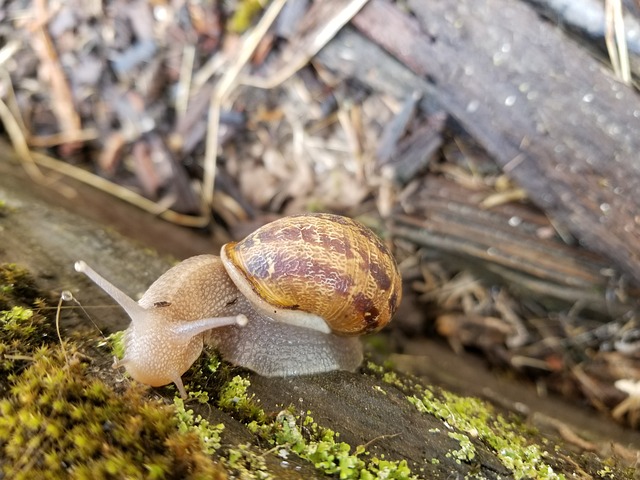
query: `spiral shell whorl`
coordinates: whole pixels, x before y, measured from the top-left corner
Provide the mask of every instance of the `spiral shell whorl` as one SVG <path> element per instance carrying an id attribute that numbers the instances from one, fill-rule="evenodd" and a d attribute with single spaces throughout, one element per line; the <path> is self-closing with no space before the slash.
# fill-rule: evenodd
<path id="1" fill-rule="evenodd" d="M 352 219 L 330 214 L 307 214 L 283 218 L 264 226 L 237 243 L 233 242 L 223 247 L 228 259 L 237 266 L 256 293 L 274 307 L 313 313 L 325 319 L 334 333 L 344 335 L 356 335 L 377 331 L 387 324 L 398 307 L 401 297 L 401 280 L 395 261 L 385 246 L 372 231 Z"/>

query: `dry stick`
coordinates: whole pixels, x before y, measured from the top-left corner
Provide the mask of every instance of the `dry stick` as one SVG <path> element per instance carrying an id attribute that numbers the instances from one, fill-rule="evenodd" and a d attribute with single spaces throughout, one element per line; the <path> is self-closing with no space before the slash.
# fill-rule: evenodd
<path id="1" fill-rule="evenodd" d="M 38 167 L 38 163 L 29 148 L 28 143 L 23 133 L 24 125 L 15 98 L 13 88 L 10 77 L 6 71 L 0 70 L 6 76 L 5 80 L 8 82 L 9 100 L 13 106 L 14 112 L 0 97 L 0 119 L 4 125 L 12 145 L 17 154 L 23 168 L 32 180 L 45 186 L 49 186 L 55 182 L 55 179 L 47 178 Z M 74 192 L 71 188 L 64 186 L 58 186 L 61 193 L 70 198 L 73 196 Z"/>
<path id="2" fill-rule="evenodd" d="M 11 142 L 27 174 L 35 181 L 44 182 L 45 177 L 37 166 L 35 161 L 31 154 L 29 147 L 18 122 L 4 101 L 0 97 L 0 117 Z"/>
<path id="3" fill-rule="evenodd" d="M 615 75 L 619 78 L 621 77 L 621 73 L 618 54 L 617 51 L 614 38 L 614 30 L 612 10 L 612 5 L 610 0 L 605 0 L 605 41 L 611 64 Z"/>
<path id="4" fill-rule="evenodd" d="M 361 139 L 362 138 L 361 133 L 353 120 L 353 113 L 357 107 L 352 106 L 349 110 L 345 109 L 343 106 L 339 106 L 337 113 L 337 118 L 342 129 L 345 133 L 351 156 L 356 160 L 357 169 L 356 172 L 356 178 L 359 183 L 364 180 L 366 174 L 365 169 L 365 161 L 363 157 L 363 151 Z"/>
<path id="5" fill-rule="evenodd" d="M 393 434 L 386 434 L 380 435 L 370 440 L 363 445 L 361 446 L 365 449 L 375 442 L 381 440 L 393 438 L 397 437 L 401 435 L 401 433 L 395 433 Z"/>
<path id="6" fill-rule="evenodd" d="M 259 22 L 243 43 L 242 49 L 236 60 L 220 80 L 211 97 L 209 112 L 209 121 L 205 148 L 202 205 L 203 215 L 208 215 L 213 204 L 214 187 L 217 165 L 218 136 L 220 115 L 222 103 L 237 85 L 254 86 L 260 88 L 272 88 L 280 84 L 301 69 L 322 47 L 328 43 L 343 26 L 366 4 L 369 0 L 352 0 L 320 30 L 310 48 L 285 70 L 281 73 L 265 81 L 250 78 L 239 80 L 239 75 L 287 0 L 274 0 Z"/>
<path id="7" fill-rule="evenodd" d="M 223 101 L 227 98 L 237 84 L 238 77 L 242 69 L 249 60 L 251 56 L 285 4 L 287 0 L 274 0 L 256 26 L 246 38 L 243 43 L 241 50 L 236 60 L 229 68 L 219 81 L 211 97 L 209 111 L 209 120 L 205 148 L 202 202 L 202 214 L 208 218 L 213 205 L 214 187 L 217 165 L 218 136 L 221 106 Z"/>
<path id="8" fill-rule="evenodd" d="M 183 54 L 180 71 L 180 76 L 177 89 L 175 106 L 178 123 L 186 115 L 191 87 L 193 67 L 195 56 L 195 47 L 191 45 L 187 45 L 183 50 Z"/>
<path id="9" fill-rule="evenodd" d="M 224 56 L 219 52 L 211 57 L 204 65 L 200 67 L 198 71 L 193 74 L 191 91 L 192 90 L 193 94 L 198 92 L 206 85 L 210 78 L 214 76 L 218 71 L 224 67 L 225 63 Z"/>
<path id="10" fill-rule="evenodd" d="M 1 67 L 22 47 L 22 42 L 14 39 L 6 43 L 0 50 L 0 67 Z"/>
<path id="11" fill-rule="evenodd" d="M 36 45 L 41 48 L 33 48 L 43 65 L 49 69 L 52 92 L 53 106 L 54 113 L 61 125 L 63 132 L 68 131 L 78 131 L 82 128 L 80 118 L 74 107 L 73 97 L 63 70 L 59 62 L 57 53 L 47 30 L 45 19 L 48 17 L 47 0 L 36 0 L 34 5 L 37 13 L 37 18 L 39 22 L 38 31 L 34 39 Z"/>
<path id="12" fill-rule="evenodd" d="M 622 79 L 625 84 L 630 85 L 631 81 L 630 63 L 627 44 L 626 31 L 624 25 L 621 0 L 615 0 L 614 5 L 614 21 L 617 47 L 620 59 L 620 63 Z"/>
<path id="13" fill-rule="evenodd" d="M 12 80 L 9 72 L 0 66 L 0 74 L 2 77 L 0 80 L 4 80 L 7 89 L 6 94 L 7 99 L 6 100 L 7 106 L 13 115 L 13 117 L 17 124 L 21 132 L 27 132 L 27 129 L 21 114 L 18 102 Z"/>
<path id="14" fill-rule="evenodd" d="M 48 135 L 38 135 L 36 136 L 30 135 L 28 139 L 28 144 L 32 147 L 36 147 L 45 148 L 67 143 L 84 142 L 100 138 L 100 134 L 98 130 L 94 128 L 88 128 L 83 130 L 73 131 L 65 131 Z"/>
<path id="15" fill-rule="evenodd" d="M 19 109 L 12 80 L 7 70 L 2 68 L 0 71 L 7 89 L 7 104 L 0 97 L 0 119 L 4 125 L 10 140 L 21 161 L 26 172 L 34 181 L 43 182 L 45 178 L 41 171 L 38 168 L 34 160 L 30 154 L 30 150 L 24 132 L 28 131 L 27 130 Z"/>
<path id="16" fill-rule="evenodd" d="M 516 201 L 527 199 L 527 191 L 521 188 L 511 188 L 510 190 L 490 194 L 479 203 L 480 207 L 484 209 L 489 209 L 498 206 Z"/>
<path id="17" fill-rule="evenodd" d="M 246 77 L 241 79 L 240 84 L 247 86 L 251 86 L 264 89 L 272 89 L 279 85 L 288 79 L 307 64 L 364 6 L 370 0 L 352 0 L 332 16 L 316 34 L 308 48 L 300 53 L 287 65 L 282 69 L 270 77 L 266 78 L 252 77 Z"/>
<path id="18" fill-rule="evenodd" d="M 621 0 L 605 0 L 605 16 L 606 20 L 605 41 L 610 60 L 615 74 L 621 81 L 628 85 L 631 81 L 629 58 L 622 9 Z"/>
<path id="19" fill-rule="evenodd" d="M 201 216 L 194 216 L 181 214 L 172 210 L 168 209 L 168 205 L 153 201 L 128 189 L 82 169 L 40 153 L 32 152 L 33 159 L 39 165 L 58 172 L 101 190 L 130 203 L 143 210 L 176 224 L 195 227 L 204 225 L 207 219 Z"/>

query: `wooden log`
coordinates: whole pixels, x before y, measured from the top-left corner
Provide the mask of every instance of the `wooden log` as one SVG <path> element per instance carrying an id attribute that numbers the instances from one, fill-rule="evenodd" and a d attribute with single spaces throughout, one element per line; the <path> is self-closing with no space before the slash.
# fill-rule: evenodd
<path id="1" fill-rule="evenodd" d="M 481 206 L 487 194 L 482 191 L 474 191 L 442 177 L 431 176 L 414 187 L 415 191 L 404 204 L 405 213 L 395 215 L 392 221 L 392 234 L 441 253 L 449 264 L 455 264 L 457 268 L 473 270 L 479 278 L 509 286 L 509 290 L 524 299 L 536 298 L 542 300 L 551 311 L 568 311 L 578 304 L 608 322 L 637 307 L 638 289 L 626 291 L 618 299 L 614 293 L 620 280 L 610 268 L 607 259 L 575 245 L 567 245 L 557 236 L 547 218 L 532 206 L 516 203 L 504 204 L 488 209 Z M 491 272 L 498 278 L 492 278 Z"/>
<path id="2" fill-rule="evenodd" d="M 208 380 L 213 396 L 218 394 L 229 375 L 239 374 L 251 384 L 249 391 L 257 408 L 263 409 L 269 422 L 282 422 L 281 412 L 291 406 L 300 419 L 293 423 L 304 435 L 304 419 L 309 411 L 316 423 L 341 433 L 337 441 L 344 442 L 353 454 L 359 444 L 373 456 L 391 461 L 406 461 L 416 478 L 449 478 L 452 474 L 481 476 L 488 479 L 514 478 L 514 470 L 500 460 L 500 445 L 510 448 L 509 435 L 490 437 L 475 427 L 463 426 L 462 419 L 464 402 L 469 402 L 468 414 L 477 416 L 481 404 L 474 399 L 458 400 L 446 392 L 444 397 L 457 406 L 447 407 L 445 402 L 430 414 L 420 398 L 426 393 L 440 399 L 439 389 L 431 393 L 414 380 L 393 372 L 384 377 L 378 367 L 367 367 L 356 373 L 340 372 L 296 378 L 264 378 L 238 368 L 220 377 Z M 0 198 L 5 204 L 0 221 L 0 262 L 20 262 L 32 271 L 40 286 L 55 295 L 67 288 L 87 306 L 112 304 L 99 289 L 73 270 L 74 261 L 81 258 L 98 267 L 104 275 L 129 293 L 142 292 L 170 263 L 145 248 L 121 236 L 110 229 L 37 198 L 37 190 L 5 170 L 0 177 Z M 209 404 L 192 407 L 212 423 L 224 422 L 223 446 L 218 456 L 247 444 L 265 463 L 264 469 L 276 478 L 324 478 L 322 466 L 299 458 L 288 450 L 293 446 L 285 442 L 277 449 L 254 433 L 237 412 L 217 409 L 215 399 Z M 527 434 L 526 455 L 530 455 L 532 442 L 541 445 L 532 448 L 553 452 L 536 459 L 532 469 L 548 463 L 557 472 L 571 472 L 575 464 L 566 462 L 568 453 L 557 453 L 548 441 L 538 438 L 528 429 L 517 427 L 518 419 L 515 424 L 496 422 L 509 430 L 515 428 L 518 436 Z M 125 327 L 129 321 L 118 307 L 110 308 L 88 309 L 93 320 L 106 333 Z M 115 383 L 115 372 L 110 368 L 108 354 L 93 351 L 92 371 L 101 378 Z M 82 321 L 82 331 L 86 332 L 86 321 L 78 315 L 64 315 L 63 333 L 69 339 Z M 601 464 L 590 459 L 589 465 L 580 463 L 580 467 L 594 473 Z M 158 389 L 154 392 L 171 401 L 171 389 Z M 488 407 L 486 415 L 497 417 L 498 411 Z M 280 450 L 287 450 L 287 462 L 282 461 Z"/>

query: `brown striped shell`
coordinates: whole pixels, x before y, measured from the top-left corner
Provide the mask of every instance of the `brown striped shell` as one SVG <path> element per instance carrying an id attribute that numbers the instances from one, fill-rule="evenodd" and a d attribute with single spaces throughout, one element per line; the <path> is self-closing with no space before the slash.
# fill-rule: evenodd
<path id="1" fill-rule="evenodd" d="M 333 333 L 344 335 L 356 335 L 377 331 L 387 324 L 397 309 L 401 299 L 401 279 L 395 260 L 385 246 L 373 232 L 358 222 L 345 217 L 329 214 L 306 214 L 285 217 L 261 227 L 241 241 L 228 243 L 222 247 L 222 261 L 232 263 L 238 271 L 230 276 L 242 277 L 234 282 L 243 291 L 238 282 L 245 282 L 250 288 L 248 299 L 254 293 L 274 308 L 271 312 L 283 311 L 290 317 L 298 312 L 308 312 L 323 318 Z"/>

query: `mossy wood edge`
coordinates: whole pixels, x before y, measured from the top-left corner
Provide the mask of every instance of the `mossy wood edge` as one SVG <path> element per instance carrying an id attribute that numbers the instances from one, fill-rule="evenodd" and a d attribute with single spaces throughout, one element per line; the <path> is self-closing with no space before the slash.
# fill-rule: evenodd
<path id="1" fill-rule="evenodd" d="M 51 329 L 53 310 L 43 310 L 36 314 L 47 320 L 47 348 L 39 349 L 41 341 L 24 342 L 21 347 L 29 349 L 11 380 L 12 390 L 3 392 L 4 419 L 16 413 L 43 425 L 55 424 L 39 409 L 36 416 L 31 408 L 48 402 L 44 381 L 52 381 L 55 388 L 75 393 L 65 400 L 65 408 L 77 409 L 89 402 L 103 416 L 115 405 L 114 419 L 93 425 L 101 433 L 118 431 L 111 421 L 140 422 L 138 442 L 128 437 L 122 441 L 134 443 L 140 459 L 148 459 L 132 471 L 149 478 L 175 478 L 174 466 L 197 477 L 205 471 L 223 478 L 229 473 L 244 478 L 324 478 L 327 474 L 342 478 L 449 478 L 453 471 L 470 478 L 561 478 L 578 466 L 594 476 L 614 471 L 614 465 L 604 464 L 593 456 L 572 455 L 556 444 L 539 436 L 518 419 L 501 415 L 492 406 L 473 398 L 466 399 L 428 386 L 370 362 L 355 374 L 342 372 L 297 378 L 269 379 L 223 364 L 216 369 L 206 356 L 184 377 L 194 397 L 185 407 L 175 403 L 172 388 L 146 390 L 110 368 L 111 351 L 95 347 L 101 337 L 79 309 L 65 310 L 62 331 L 66 340 L 67 364 Z M 141 292 L 171 263 L 105 227 L 38 199 L 16 179 L 0 178 L 0 201 L 4 202 L 0 224 L 2 240 L 0 263 L 18 263 L 53 305 L 61 290 L 69 289 L 85 306 L 98 327 L 109 333 L 124 328 L 129 322 L 118 308 L 89 308 L 93 305 L 111 305 L 110 301 L 72 268 L 78 257 L 99 266 L 108 277 L 132 293 Z M 73 444 L 97 454 L 82 431 Z M 187 463 L 183 455 L 195 447 L 216 451 L 211 458 L 196 451 Z M 162 432 L 162 451 L 145 452 L 145 447 L 158 448 L 150 439 Z M 4 440 L 0 440 L 3 469 L 10 465 Z M 56 443 L 47 436 L 42 444 L 28 447 L 38 451 Z M 28 475 L 28 467 L 42 466 L 37 459 L 20 467 Z M 171 428 L 181 429 L 188 437 L 174 437 Z M 110 465 L 117 470 L 123 458 L 115 458 Z M 4 422 L 0 431 L 6 433 L 14 424 Z M 89 460 L 79 472 L 91 471 Z M 55 463 L 55 454 L 46 458 Z M 29 392 L 30 383 L 38 388 Z"/>

